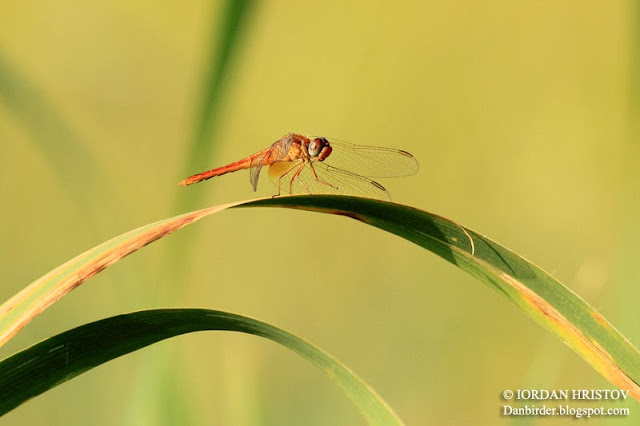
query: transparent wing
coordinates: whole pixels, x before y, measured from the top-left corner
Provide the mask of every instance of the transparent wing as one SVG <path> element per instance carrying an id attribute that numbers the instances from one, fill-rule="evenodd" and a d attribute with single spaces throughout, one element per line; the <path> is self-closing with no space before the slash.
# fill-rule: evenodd
<path id="1" fill-rule="evenodd" d="M 250 182 L 253 188 L 254 192 L 258 189 L 257 188 L 260 172 L 262 167 L 265 163 L 265 161 L 268 157 L 269 149 L 264 154 L 256 156 L 257 157 L 252 158 L 250 165 Z"/>
<path id="2" fill-rule="evenodd" d="M 358 175 L 370 177 L 391 177 L 408 176 L 417 173 L 419 165 L 416 159 L 409 153 L 402 150 L 391 148 L 371 146 L 357 145 L 329 138 L 330 144 L 333 149 L 331 154 L 324 161 L 327 165 L 335 167 Z"/>
<path id="3" fill-rule="evenodd" d="M 280 192 L 285 193 L 297 194 L 322 193 L 352 195 L 384 200 L 391 200 L 390 195 L 382 185 L 365 177 L 334 167 L 323 162 L 313 161 L 307 164 L 300 162 L 281 161 L 272 164 L 269 168 L 269 175 L 276 185 L 280 184 Z M 299 167 L 304 167 L 297 177 L 293 178 Z M 317 175 L 314 176 L 314 169 Z"/>
<path id="4" fill-rule="evenodd" d="M 261 152 L 252 158 L 250 165 L 250 181 L 254 191 L 256 192 L 261 169 L 265 165 L 269 165 L 282 159 L 287 155 L 293 140 L 290 134 L 272 144 L 271 147 Z"/>

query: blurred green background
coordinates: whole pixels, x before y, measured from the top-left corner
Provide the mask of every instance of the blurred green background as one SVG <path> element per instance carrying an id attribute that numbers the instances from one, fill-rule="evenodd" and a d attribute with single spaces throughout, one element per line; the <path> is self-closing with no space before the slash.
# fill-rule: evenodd
<path id="1" fill-rule="evenodd" d="M 412 152 L 420 161 L 421 171 L 414 177 L 382 180 L 397 201 L 446 216 L 489 236 L 546 269 L 592 304 L 633 342 L 640 342 L 638 245 L 639 82 L 637 7 L 635 1 L 437 2 L 251 2 L 59 2 L 3 0 L 0 4 L 0 200 L 1 300 L 5 300 L 38 277 L 81 252 L 120 233 L 185 210 L 254 197 L 246 172 L 231 174 L 185 189 L 176 184 L 187 175 L 234 161 L 267 146 L 289 131 L 334 137 L 361 144 L 392 146 Z M 148 247 L 87 282 L 41 315 L 0 351 L 3 357 L 48 336 L 87 322 L 124 312 L 157 307 L 206 307 L 248 315 L 281 326 L 319 345 L 351 367 L 379 392 L 408 424 L 575 424 L 572 418 L 501 418 L 503 389 L 609 389 L 614 388 L 574 353 L 491 290 L 444 261 L 403 240 L 345 218 L 286 210 L 248 209 L 221 213 Z M 33 400 L 6 416 L 3 424 L 136 424 L 308 425 L 365 423 L 346 397 L 310 364 L 280 346 L 251 336 L 214 332 L 193 334 L 166 341 L 100 367 Z M 589 419 L 589 425 L 635 423 L 640 405 L 629 401 L 604 407 L 629 407 L 631 418 Z M 270 196 L 276 188 L 263 176 L 257 196 Z"/>

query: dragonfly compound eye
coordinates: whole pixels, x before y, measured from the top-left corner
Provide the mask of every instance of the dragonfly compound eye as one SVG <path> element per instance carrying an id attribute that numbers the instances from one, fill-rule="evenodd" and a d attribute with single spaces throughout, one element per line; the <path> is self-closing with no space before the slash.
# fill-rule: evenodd
<path id="1" fill-rule="evenodd" d="M 308 148 L 308 152 L 311 157 L 317 157 L 320 153 L 323 147 L 324 146 L 321 138 L 314 138 L 309 144 Z"/>

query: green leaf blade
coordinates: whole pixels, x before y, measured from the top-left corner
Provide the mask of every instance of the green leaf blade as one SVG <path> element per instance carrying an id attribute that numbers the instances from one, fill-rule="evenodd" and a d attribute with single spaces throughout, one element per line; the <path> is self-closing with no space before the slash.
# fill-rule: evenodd
<path id="1" fill-rule="evenodd" d="M 436 254 L 476 277 L 501 294 L 562 340 L 606 378 L 618 387 L 630 391 L 631 395 L 640 401 L 640 352 L 600 314 L 576 294 L 546 272 L 517 254 L 484 236 L 445 218 L 414 208 L 393 203 L 354 197 L 336 196 L 303 196 L 299 197 L 284 197 L 272 200 L 261 200 L 236 206 L 241 207 L 259 206 L 292 208 L 347 216 L 402 237 Z"/>
<path id="2" fill-rule="evenodd" d="M 313 195 L 260 199 L 213 207 L 170 218 L 122 235 L 78 257 L 85 260 L 77 265 L 65 265 L 33 283 L 0 307 L 0 343 L 6 342 L 22 327 L 43 310 L 89 277 L 130 253 L 207 215 L 233 207 L 281 207 L 347 216 L 402 237 L 436 254 L 476 277 L 498 292 L 563 341 L 613 384 L 629 391 L 633 397 L 640 401 L 640 352 L 600 314 L 577 295 L 543 270 L 504 247 L 480 234 L 442 217 L 404 205 L 357 197 L 326 195 Z"/>
<path id="3" fill-rule="evenodd" d="M 364 382 L 346 367 L 324 352 L 300 338 L 277 327 L 248 317 L 220 311 L 201 309 L 157 309 L 116 316 L 81 326 L 45 340 L 0 362 L 0 415 L 5 414 L 30 399 L 101 364 L 154 343 L 176 336 L 197 331 L 218 330 L 241 332 L 266 338 L 293 350 L 316 366 L 344 391 L 359 409 L 370 424 L 381 425 L 402 425 L 401 421 L 386 403 Z"/>

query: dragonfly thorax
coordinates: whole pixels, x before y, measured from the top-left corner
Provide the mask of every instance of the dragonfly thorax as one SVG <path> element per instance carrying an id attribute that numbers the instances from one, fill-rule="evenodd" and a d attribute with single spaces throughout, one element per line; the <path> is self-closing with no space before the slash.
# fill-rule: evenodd
<path id="1" fill-rule="evenodd" d="M 311 140 L 307 148 L 309 156 L 315 158 L 319 161 L 323 161 L 331 154 L 332 150 L 329 142 L 326 138 L 322 137 L 323 138 L 315 138 Z"/>

